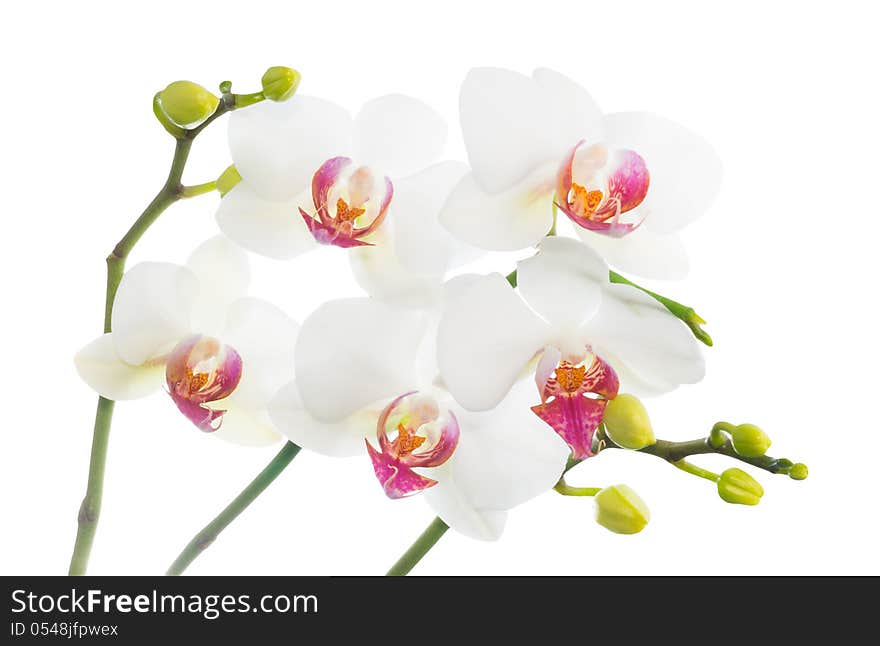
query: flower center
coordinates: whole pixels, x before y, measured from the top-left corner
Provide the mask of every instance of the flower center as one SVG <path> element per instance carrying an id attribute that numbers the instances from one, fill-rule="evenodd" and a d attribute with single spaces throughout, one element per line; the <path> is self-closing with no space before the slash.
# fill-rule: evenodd
<path id="1" fill-rule="evenodd" d="M 232 394 L 239 383 L 242 373 L 242 359 L 232 346 L 224 345 L 214 337 L 194 335 L 179 343 L 170 353 L 166 366 L 166 381 L 170 395 L 181 412 L 201 430 L 208 432 L 218 430 L 225 410 L 213 410 L 207 404 L 227 398 Z"/>
<path id="2" fill-rule="evenodd" d="M 336 220 L 339 222 L 347 222 L 353 224 L 356 219 L 365 213 L 365 208 L 350 208 L 348 204 L 343 198 L 338 198 L 336 206 Z"/>
<path id="3" fill-rule="evenodd" d="M 451 411 L 441 411 L 435 398 L 410 392 L 395 399 L 383 410 L 378 419 L 376 438 L 378 442 L 378 449 L 367 439 L 366 448 L 373 464 L 375 474 L 388 496 L 395 499 L 405 497 L 436 485 L 437 481 L 415 471 L 414 468 L 431 468 L 441 466 L 453 455 L 459 440 L 459 428 L 457 420 Z M 392 440 L 388 428 L 397 430 Z"/>
<path id="4" fill-rule="evenodd" d="M 586 365 L 575 366 L 563 360 L 555 371 L 556 380 L 559 387 L 567 393 L 576 393 L 583 385 L 586 373 Z"/>
<path id="5" fill-rule="evenodd" d="M 314 215 L 300 207 L 300 214 L 315 239 L 318 243 L 343 247 L 367 246 L 373 244 L 364 240 L 377 229 L 383 221 L 393 195 L 393 186 L 387 177 L 381 182 L 369 167 L 360 166 L 351 171 L 353 161 L 345 157 L 337 157 L 324 162 L 315 174 L 312 183 L 312 199 L 314 207 Z M 363 219 L 362 226 L 356 225 L 359 218 Z"/>
<path id="6" fill-rule="evenodd" d="M 601 190 L 589 190 L 577 183 L 572 183 L 572 196 L 570 200 L 574 209 L 582 212 L 589 211 L 595 211 L 596 207 L 602 202 L 604 195 Z"/>
<path id="7" fill-rule="evenodd" d="M 592 231 L 614 237 L 620 237 L 635 230 L 648 214 L 645 208 L 637 209 L 646 198 L 650 182 L 650 176 L 644 159 L 636 152 L 624 149 L 610 149 L 600 144 L 585 146 L 582 140 L 570 152 L 563 161 L 557 175 L 556 204 L 575 224 Z"/>
<path id="8" fill-rule="evenodd" d="M 397 426 L 398 434 L 396 441 L 397 454 L 400 456 L 409 454 L 424 444 L 427 438 L 419 435 L 407 429 L 402 422 Z"/>

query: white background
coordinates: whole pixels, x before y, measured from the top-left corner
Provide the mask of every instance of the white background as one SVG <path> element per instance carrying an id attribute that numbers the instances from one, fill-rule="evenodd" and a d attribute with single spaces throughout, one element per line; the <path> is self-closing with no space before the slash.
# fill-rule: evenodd
<path id="1" fill-rule="evenodd" d="M 880 574 L 877 552 L 878 374 L 876 295 L 880 217 L 877 198 L 880 145 L 876 18 L 869 3 L 629 2 L 250 2 L 20 3 L 6 7 L 1 27 L 3 218 L 2 414 L 0 573 L 66 573 L 84 487 L 96 397 L 76 376 L 71 356 L 101 330 L 105 256 L 164 180 L 173 143 L 150 114 L 153 93 L 180 77 L 212 87 L 228 77 L 239 92 L 257 91 L 262 70 L 271 65 L 293 65 L 304 74 L 300 92 L 330 98 L 354 111 L 367 98 L 394 91 L 418 95 L 450 119 L 449 156 L 463 158 L 457 119 L 457 87 L 470 66 L 554 67 L 585 85 L 605 110 L 651 110 L 682 122 L 712 140 L 725 164 L 724 188 L 708 215 L 685 231 L 693 268 L 687 281 L 659 287 L 698 309 L 715 339 L 705 381 L 648 404 L 659 437 L 697 438 L 719 419 L 760 424 L 775 441 L 769 453 L 807 462 L 812 477 L 801 483 L 759 472 L 767 493 L 758 508 L 724 505 L 709 485 L 647 456 L 609 452 L 573 473 L 572 483 L 592 486 L 626 482 L 642 494 L 654 513 L 648 529 L 633 538 L 613 535 L 592 522 L 592 501 L 546 494 L 515 510 L 499 543 L 480 543 L 450 532 L 416 570 L 422 574 Z M 162 395 L 118 405 L 111 438 L 103 512 L 90 571 L 103 574 L 162 573 L 191 536 L 270 460 L 277 448 L 241 449 L 200 433 Z M 190 569 L 197 574 L 382 574 L 433 517 L 423 500 L 389 501 L 383 497 L 366 458 L 335 460 L 305 453 Z M 324 299 L 358 293 L 341 251 L 327 248 L 288 264 L 257 259 L 253 292 L 281 304 L 299 321 Z M 215 194 L 172 207 L 147 234 L 130 259 L 183 261 L 195 244 L 216 233 Z M 229 163 L 223 122 L 198 139 L 186 177 L 188 184 L 210 180 Z M 513 260 L 501 257 L 495 267 L 508 272 Z M 701 464 L 725 468 L 713 455 Z"/>

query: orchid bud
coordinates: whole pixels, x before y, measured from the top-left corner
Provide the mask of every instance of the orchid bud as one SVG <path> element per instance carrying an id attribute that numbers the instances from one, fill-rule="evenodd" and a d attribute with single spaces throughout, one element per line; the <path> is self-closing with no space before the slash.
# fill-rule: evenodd
<path id="1" fill-rule="evenodd" d="M 188 81 L 175 81 L 167 86 L 159 95 L 162 110 L 171 121 L 181 127 L 188 127 L 200 123 L 210 116 L 217 108 L 219 99 L 205 88 L 195 83 Z"/>
<path id="2" fill-rule="evenodd" d="M 733 504 L 757 505 L 764 493 L 762 486 L 749 474 L 738 468 L 730 468 L 721 473 L 717 485 L 719 496 L 726 502 Z"/>
<path id="3" fill-rule="evenodd" d="M 644 406 L 638 398 L 630 394 L 621 394 L 607 403 L 603 416 L 606 431 L 613 442 L 619 446 L 629 449 L 638 450 L 656 442 L 648 414 Z"/>
<path id="4" fill-rule="evenodd" d="M 806 464 L 800 463 L 795 463 L 791 468 L 789 472 L 789 477 L 795 480 L 805 480 L 808 476 L 808 468 Z"/>
<path id="5" fill-rule="evenodd" d="M 750 424 L 742 424 L 732 428 L 730 432 L 734 449 L 738 454 L 744 457 L 759 457 L 764 455 L 771 444 L 770 438 L 757 426 Z"/>
<path id="6" fill-rule="evenodd" d="M 262 77 L 262 91 L 265 98 L 274 101 L 279 102 L 287 100 L 294 94 L 298 87 L 301 77 L 300 73 L 290 67 L 275 66 L 269 68 Z"/>
<path id="7" fill-rule="evenodd" d="M 595 517 L 597 522 L 610 531 L 621 534 L 634 534 L 639 532 L 646 526 L 650 519 L 650 514 L 646 504 L 631 488 L 623 484 L 603 488 L 595 497 Z"/>

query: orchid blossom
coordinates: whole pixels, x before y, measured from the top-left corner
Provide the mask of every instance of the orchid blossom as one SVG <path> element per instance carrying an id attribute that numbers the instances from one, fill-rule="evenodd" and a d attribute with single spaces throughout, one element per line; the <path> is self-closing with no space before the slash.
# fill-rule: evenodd
<path id="1" fill-rule="evenodd" d="M 164 384 L 174 405 L 200 430 L 243 445 L 265 445 L 280 439 L 265 409 L 269 400 L 288 378 L 298 326 L 276 307 L 264 301 L 244 296 L 250 278 L 246 255 L 237 246 L 221 236 L 204 242 L 190 257 L 185 266 L 161 262 L 142 262 L 126 272 L 120 282 L 112 312 L 112 332 L 97 338 L 76 354 L 75 363 L 79 374 L 88 385 L 107 399 L 122 400 L 141 398 L 158 390 Z"/>
<path id="2" fill-rule="evenodd" d="M 527 367 L 534 365 L 537 391 L 532 410 L 564 439 L 577 459 L 591 455 L 592 435 L 601 420 L 605 401 L 615 398 L 621 381 L 628 391 L 654 394 L 669 391 L 678 385 L 701 380 L 705 364 L 695 339 L 661 306 L 641 292 L 607 282 L 608 268 L 600 256 L 574 239 L 551 237 L 540 243 L 538 254 L 517 264 L 518 286 L 516 292 L 502 276 L 495 273 L 474 281 L 447 302 L 438 330 L 437 347 L 440 376 L 456 400 L 468 411 L 488 411 L 504 399 Z"/>
<path id="3" fill-rule="evenodd" d="M 440 220 L 460 240 L 489 250 L 516 250 L 534 245 L 553 228 L 556 209 L 568 217 L 578 235 L 616 269 L 652 278 L 681 278 L 687 271 L 687 256 L 676 232 L 705 213 L 719 189 L 721 165 L 710 146 L 700 136 L 659 116 L 640 112 L 603 114 L 586 91 L 567 78 L 551 70 L 538 69 L 529 77 L 505 69 L 477 68 L 470 71 L 461 88 L 460 107 L 461 124 L 472 172 L 462 179 L 448 199 Z"/>
<path id="4" fill-rule="evenodd" d="M 278 428 L 295 443 L 328 456 L 369 456 L 376 477 L 387 496 L 394 499 L 421 493 L 444 522 L 464 534 L 479 539 L 496 539 L 503 529 L 507 510 L 550 489 L 560 478 L 570 451 L 556 435 L 543 433 L 543 422 L 528 410 L 528 398 L 534 387 L 525 380 L 519 384 L 489 412 L 472 412 L 460 407 L 436 380 L 433 336 L 424 312 L 392 306 L 369 298 L 331 301 L 318 308 L 303 324 L 296 347 L 295 380 L 282 389 L 270 405 L 270 413 Z"/>
<path id="5" fill-rule="evenodd" d="M 399 95 L 388 95 L 367 102 L 353 120 L 343 108 L 314 97 L 297 95 L 282 103 L 265 102 L 230 116 L 229 141 L 234 165 L 242 179 L 223 197 L 216 217 L 221 230 L 240 245 L 259 254 L 280 259 L 292 258 L 321 244 L 347 248 L 373 246 L 391 212 L 398 213 L 397 203 L 406 204 L 438 189 L 432 185 L 434 175 L 418 175 L 440 157 L 446 138 L 446 124 L 430 107 L 415 99 Z M 444 198 L 448 189 L 439 194 Z"/>

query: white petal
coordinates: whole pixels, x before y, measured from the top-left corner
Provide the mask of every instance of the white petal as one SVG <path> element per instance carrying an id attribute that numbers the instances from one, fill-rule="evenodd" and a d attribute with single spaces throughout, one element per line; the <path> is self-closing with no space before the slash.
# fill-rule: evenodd
<path id="1" fill-rule="evenodd" d="M 531 411 L 530 407 L 541 402 L 533 380 L 525 379 L 517 384 L 501 404 L 495 410 L 480 413 L 456 411 L 461 429 L 459 445 L 448 464 L 458 495 L 469 501 L 473 507 L 480 509 L 508 510 L 550 490 L 557 482 L 563 473 L 570 451 L 564 441 L 545 423 Z M 444 488 L 447 484 L 445 472 L 440 483 Z"/>
<path id="2" fill-rule="evenodd" d="M 215 217 L 222 232 L 242 247 L 259 254 L 278 259 L 289 259 L 314 248 L 317 244 L 298 210 L 298 206 L 310 204 L 310 192 L 302 193 L 288 201 L 270 201 L 261 198 L 247 181 L 243 180 L 223 197 Z"/>
<path id="3" fill-rule="evenodd" d="M 229 128 L 229 143 L 234 164 L 241 175 L 263 199 L 283 201 L 292 198 L 310 186 L 312 176 L 323 162 L 332 157 L 351 154 L 351 117 L 345 109 L 324 100 L 297 94 L 286 102 L 264 101 L 245 110 L 239 110 L 230 115 Z"/>
<path id="4" fill-rule="evenodd" d="M 327 302 L 306 319 L 301 328 L 295 351 L 296 381 L 306 409 L 319 421 L 328 422 L 340 421 L 366 405 L 384 398 L 396 396 L 417 387 L 414 375 L 414 360 L 425 330 L 425 319 L 418 313 L 394 307 L 368 299 L 346 299 Z"/>
<path id="5" fill-rule="evenodd" d="M 392 177 L 399 177 L 413 173 L 427 166 L 440 156 L 446 141 L 447 127 L 441 115 L 424 103 L 414 98 L 397 94 L 391 94 L 371 100 L 364 105 L 354 120 L 354 156 L 359 164 L 374 166 L 383 173 Z"/>
<path id="6" fill-rule="evenodd" d="M 277 442 L 281 437 L 265 409 L 253 409 L 237 401 L 234 396 L 225 400 L 220 400 L 212 403 L 211 408 L 226 410 L 219 429 L 211 433 L 215 437 L 240 445 L 257 447 L 269 445 Z"/>
<path id="7" fill-rule="evenodd" d="M 551 237 L 541 241 L 537 254 L 530 258 L 520 261 L 517 266 L 517 282 L 520 293 L 530 306 L 554 326 L 577 326 L 593 317 L 600 307 L 602 293 L 602 286 L 608 282 L 608 268 L 602 258 L 587 246 L 571 238 Z"/>
<path id="8" fill-rule="evenodd" d="M 564 152 L 554 131 L 553 120 L 556 114 L 547 92 L 531 78 L 509 70 L 494 68 L 473 68 L 462 83 L 460 98 L 460 113 L 461 125 L 470 163 L 478 183 L 483 190 L 493 193 L 506 190 L 529 175 L 538 167 L 548 161 L 558 165 Z"/>
<path id="9" fill-rule="evenodd" d="M 682 384 L 697 383 L 705 374 L 704 360 L 698 344 L 686 326 L 655 301 L 635 288 L 623 285 L 608 285 L 600 311 L 583 329 L 584 340 L 593 346 L 594 351 L 615 367 L 622 365 L 655 392 L 667 392 Z"/>
<path id="10" fill-rule="evenodd" d="M 175 344 L 192 331 L 191 316 L 200 288 L 197 278 L 186 268 L 172 263 L 144 262 L 136 265 L 124 274 L 117 291 L 112 314 L 113 341 L 120 358 L 131 365 L 141 365 L 148 360 L 171 350 Z"/>
<path id="11" fill-rule="evenodd" d="M 470 410 L 488 410 L 497 405 L 505 396 L 533 355 L 544 346 L 550 331 L 548 325 L 533 313 L 502 276 L 493 273 L 476 282 L 458 298 L 450 299 L 441 319 L 438 335 L 438 358 L 440 373 L 448 390 L 463 407 Z"/>
<path id="12" fill-rule="evenodd" d="M 380 405 L 364 408 L 337 422 L 321 422 L 315 419 L 305 410 L 296 382 L 291 382 L 280 390 L 269 404 L 269 411 L 271 418 L 279 430 L 290 440 L 305 449 L 333 457 L 346 457 L 360 455 L 365 455 L 365 439 L 369 436 L 375 437 L 377 420 L 382 409 Z"/>
<path id="13" fill-rule="evenodd" d="M 722 169 L 720 160 L 709 143 L 700 136 L 679 124 L 649 113 L 630 112 L 607 115 L 604 122 L 606 142 L 611 146 L 626 148 L 636 151 L 645 159 L 650 175 L 649 198 L 651 211 L 644 225 L 659 235 L 677 231 L 704 214 L 715 198 L 720 188 Z"/>
<path id="14" fill-rule="evenodd" d="M 401 263 L 411 271 L 433 274 L 443 274 L 450 268 L 458 243 L 439 222 L 438 217 L 451 191 L 467 172 L 467 167 L 460 162 L 446 161 L 432 166 L 417 174 L 395 182 L 393 199 L 389 215 L 393 229 L 394 250 Z"/>
<path id="15" fill-rule="evenodd" d="M 235 400 L 252 407 L 264 407 L 278 390 L 293 377 L 294 365 L 294 351 L 298 330 L 296 323 L 282 311 L 270 303 L 254 298 L 241 298 L 231 305 L 226 316 L 227 326 L 221 337 L 223 342 L 232 346 L 242 358 L 242 377 L 235 391 Z"/>
<path id="16" fill-rule="evenodd" d="M 507 520 L 507 511 L 474 509 L 466 498 L 461 497 L 452 479 L 443 484 L 435 486 L 424 491 L 422 495 L 433 510 L 449 527 L 470 538 L 479 540 L 492 541 L 498 540 L 502 534 Z"/>
<path id="17" fill-rule="evenodd" d="M 81 378 L 93 389 L 103 397 L 114 400 L 127 400 L 141 398 L 158 390 L 162 384 L 165 373 L 165 364 L 160 362 L 139 366 L 134 366 L 124 362 L 117 353 L 111 334 L 104 334 L 81 349 L 74 358 L 76 368 Z"/>
<path id="18" fill-rule="evenodd" d="M 193 314 L 193 327 L 203 333 L 208 333 L 212 326 L 222 327 L 229 304 L 246 294 L 250 278 L 250 270 L 247 254 L 223 235 L 214 237 L 201 244 L 189 257 L 186 266 L 199 280 L 200 290 Z"/>
<path id="19" fill-rule="evenodd" d="M 683 278 L 687 275 L 689 266 L 687 254 L 683 243 L 677 234 L 658 235 L 642 225 L 633 232 L 620 238 L 614 238 L 589 231 L 580 227 L 576 227 L 577 232 L 587 245 L 599 253 L 610 265 L 624 273 L 655 279 L 674 280 Z"/>
<path id="20" fill-rule="evenodd" d="M 555 71 L 540 67 L 533 72 L 533 79 L 541 86 L 554 111 L 554 115 L 546 126 L 554 128 L 559 147 L 563 150 L 568 151 L 583 138 L 588 142 L 600 142 L 603 137 L 603 115 L 599 107 L 586 90 L 567 77 Z"/>
<path id="21" fill-rule="evenodd" d="M 540 167 L 531 175 L 508 190 L 497 194 L 489 194 L 480 187 L 473 174 L 466 175 L 454 188 L 440 214 L 440 223 L 455 237 L 467 243 L 483 249 L 503 251 L 521 249 L 535 244 L 549 232 L 553 221 L 553 168 L 547 165 Z"/>
<path id="22" fill-rule="evenodd" d="M 389 304 L 412 308 L 429 308 L 439 301 L 443 280 L 443 274 L 420 273 L 407 268 L 403 265 L 395 252 L 385 225 L 370 239 L 376 246 L 351 248 L 348 254 L 352 270 L 356 281 L 370 296 Z"/>

